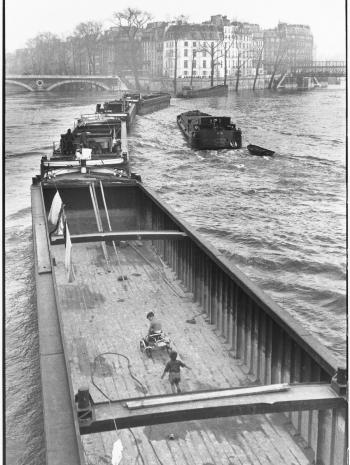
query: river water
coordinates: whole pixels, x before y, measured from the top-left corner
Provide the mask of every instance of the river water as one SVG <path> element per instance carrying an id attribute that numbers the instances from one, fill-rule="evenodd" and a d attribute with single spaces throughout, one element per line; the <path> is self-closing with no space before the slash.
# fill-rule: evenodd
<path id="1" fill-rule="evenodd" d="M 141 174 L 144 183 L 148 185 L 184 219 L 195 228 L 337 356 L 344 361 L 346 345 L 346 202 L 345 89 L 336 87 L 303 92 L 279 93 L 269 91 L 232 93 L 227 96 L 192 100 L 173 99 L 170 108 L 138 118 L 130 134 L 129 141 L 133 170 Z M 8 95 L 6 107 L 5 202 L 5 272 L 6 310 L 5 314 L 6 370 L 6 411 L 7 465 L 44 464 L 44 456 L 40 377 L 31 226 L 30 191 L 31 177 L 39 173 L 40 155 L 49 153 L 53 142 L 71 126 L 75 116 L 93 111 L 96 103 L 116 96 L 105 94 L 28 94 Z M 191 109 L 198 109 L 211 114 L 230 116 L 242 130 L 244 147 L 251 142 L 277 151 L 274 158 L 251 156 L 247 150 L 197 151 L 189 148 L 176 124 L 176 115 Z"/>

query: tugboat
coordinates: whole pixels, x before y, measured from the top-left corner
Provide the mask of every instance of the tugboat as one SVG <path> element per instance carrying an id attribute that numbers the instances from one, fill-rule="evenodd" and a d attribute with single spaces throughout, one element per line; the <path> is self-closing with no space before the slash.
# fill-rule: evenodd
<path id="1" fill-rule="evenodd" d="M 177 124 L 189 142 L 192 147 L 200 149 L 221 149 L 225 148 L 238 149 L 242 147 L 242 139 L 241 130 L 232 123 L 230 117 L 217 117 L 197 110 L 186 112 L 177 116 Z"/>

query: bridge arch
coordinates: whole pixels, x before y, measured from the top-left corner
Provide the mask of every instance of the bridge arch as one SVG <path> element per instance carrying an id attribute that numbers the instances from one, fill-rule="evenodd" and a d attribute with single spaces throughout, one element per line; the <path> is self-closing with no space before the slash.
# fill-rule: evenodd
<path id="1" fill-rule="evenodd" d="M 107 85 L 101 82 L 91 80 L 83 79 L 67 79 L 69 80 L 65 80 L 57 82 L 53 84 L 46 89 L 47 91 L 51 91 L 56 88 L 65 84 L 74 83 L 84 83 L 93 84 L 98 87 L 102 88 L 105 90 L 111 90 L 111 88 Z"/>
<path id="2" fill-rule="evenodd" d="M 34 89 L 29 85 L 22 82 L 10 79 L 6 79 L 5 82 L 7 84 L 12 84 L 25 88 L 30 91 L 33 92 L 34 92 Z"/>

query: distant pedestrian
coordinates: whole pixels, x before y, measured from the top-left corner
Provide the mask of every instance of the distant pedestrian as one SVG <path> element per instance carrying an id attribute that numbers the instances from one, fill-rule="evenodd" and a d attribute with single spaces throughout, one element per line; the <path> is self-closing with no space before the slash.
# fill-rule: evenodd
<path id="1" fill-rule="evenodd" d="M 162 380 L 166 373 L 169 372 L 169 380 L 171 387 L 173 393 L 180 393 L 181 391 L 179 384 L 181 379 L 180 374 L 180 368 L 183 367 L 190 369 L 187 365 L 177 359 L 177 351 L 171 351 L 169 355 L 171 359 L 167 363 L 165 367 L 164 371 L 161 377 Z"/>

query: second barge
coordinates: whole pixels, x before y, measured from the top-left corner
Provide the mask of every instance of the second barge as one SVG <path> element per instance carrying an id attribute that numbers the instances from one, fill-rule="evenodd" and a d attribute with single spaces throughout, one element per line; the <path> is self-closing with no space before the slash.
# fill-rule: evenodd
<path id="1" fill-rule="evenodd" d="M 228 94 L 228 85 L 218 85 L 206 88 L 199 88 L 197 89 L 190 86 L 184 86 L 181 92 L 177 94 L 177 97 L 184 98 L 195 98 L 215 96 L 220 96 Z"/>
<path id="2" fill-rule="evenodd" d="M 137 114 L 144 115 L 167 107 L 170 105 L 171 95 L 167 93 L 161 92 L 157 92 L 149 94 L 129 93 L 124 94 L 123 98 L 127 101 L 131 101 L 137 105 Z"/>
<path id="3" fill-rule="evenodd" d="M 242 147 L 242 137 L 241 130 L 232 123 L 230 117 L 217 117 L 195 110 L 193 111 L 186 112 L 177 116 L 177 124 L 185 136 L 192 147 L 199 149 L 221 149 L 225 148 L 238 149 Z"/>

